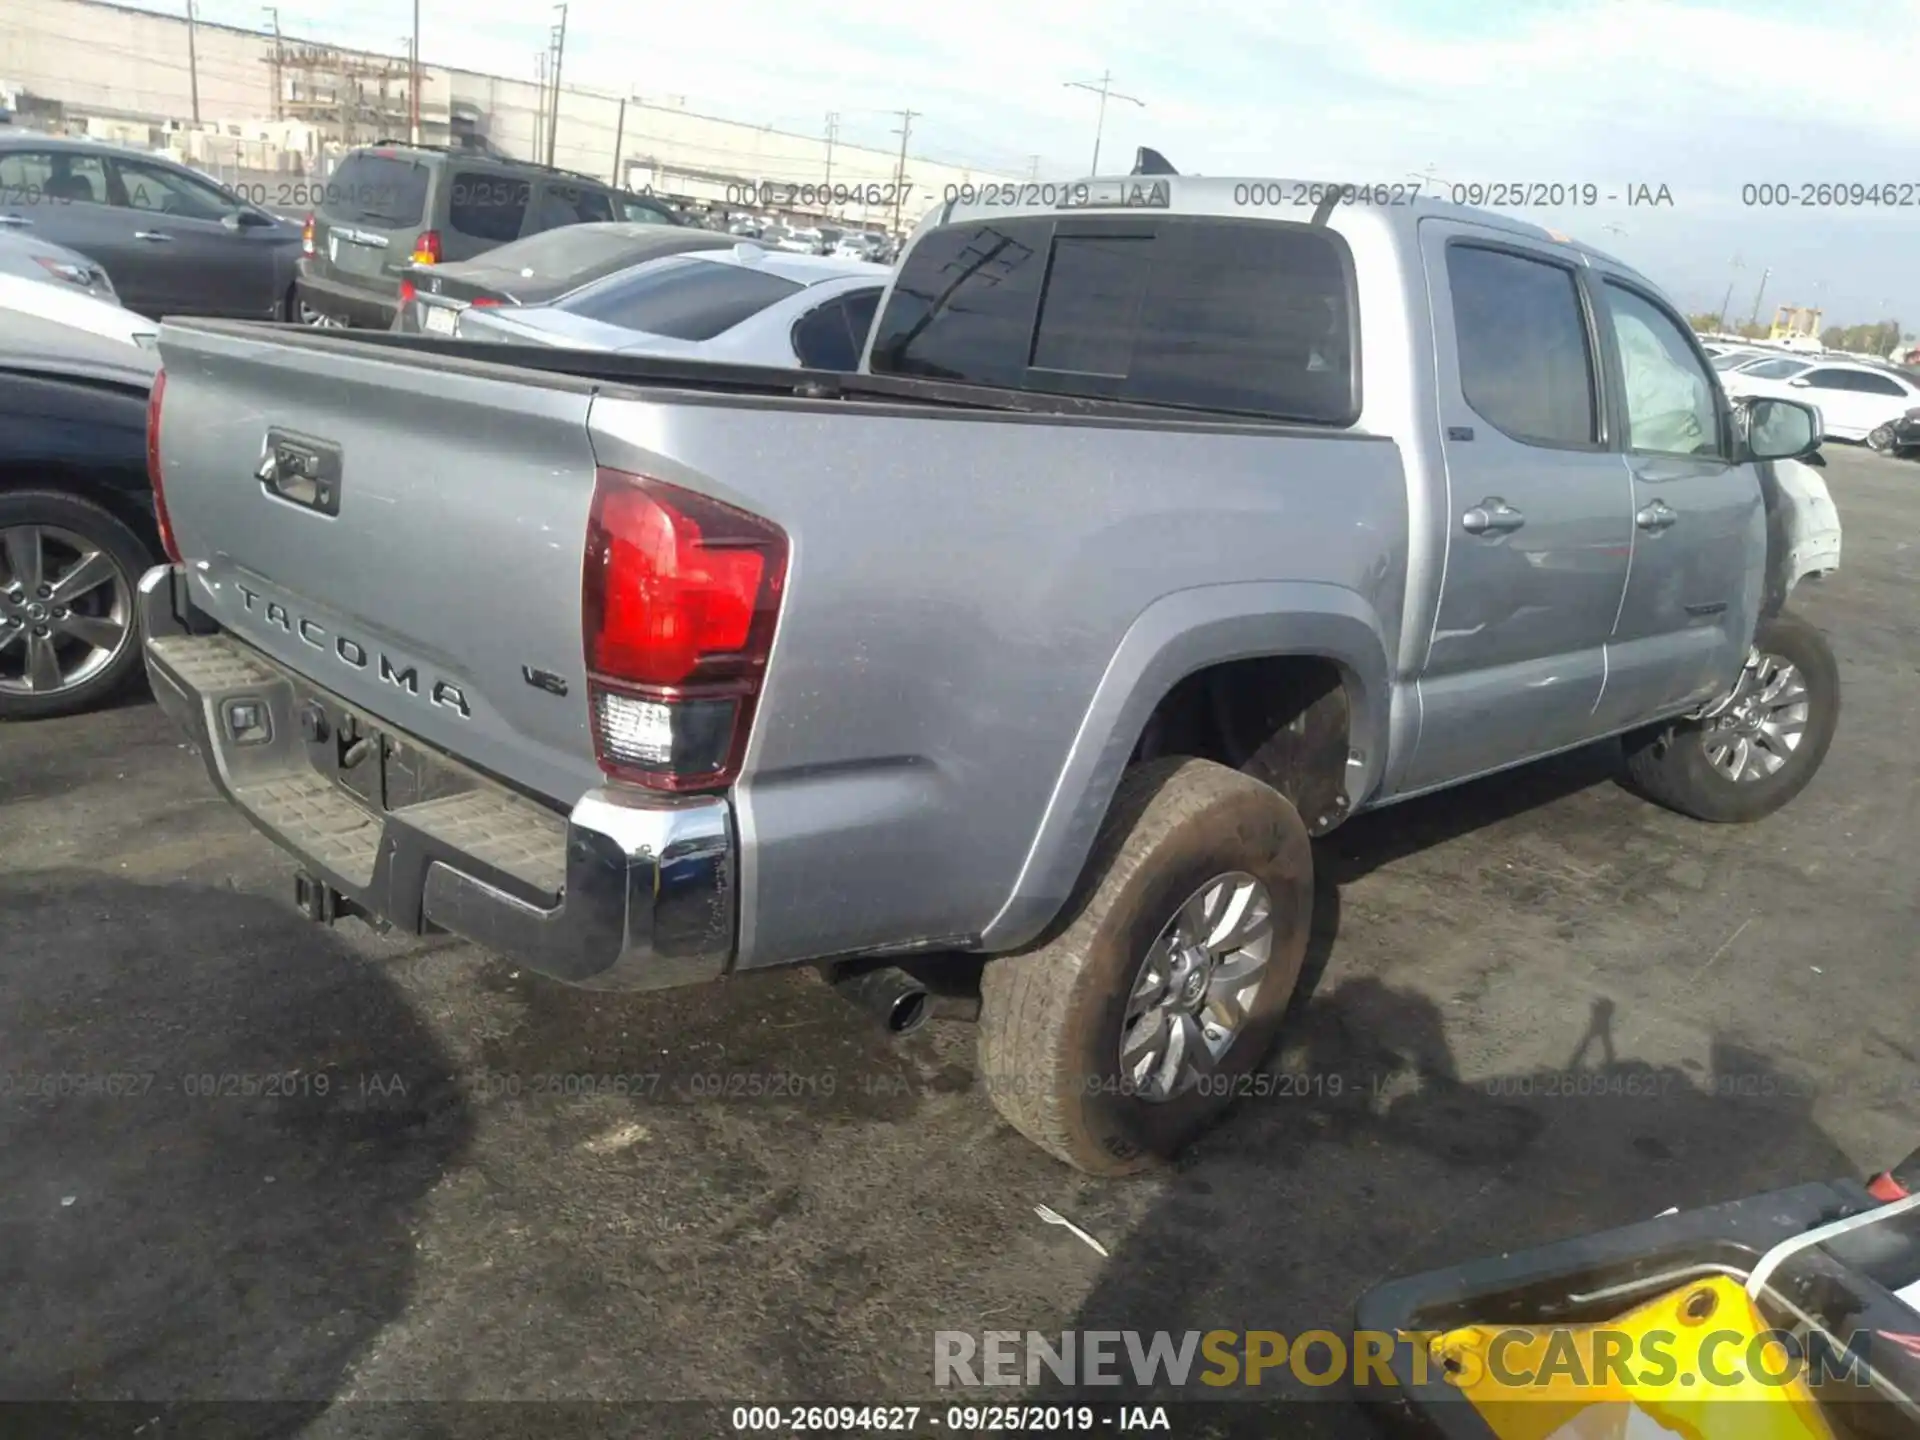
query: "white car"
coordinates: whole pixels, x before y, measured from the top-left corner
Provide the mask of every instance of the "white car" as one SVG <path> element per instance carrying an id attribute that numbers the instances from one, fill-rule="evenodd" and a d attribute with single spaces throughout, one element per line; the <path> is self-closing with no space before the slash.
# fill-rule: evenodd
<path id="1" fill-rule="evenodd" d="M 28 315 L 143 348 L 151 348 L 156 344 L 158 323 L 127 309 L 118 303 L 69 284 L 51 284 L 22 275 L 0 273 L 0 310 Z"/>
<path id="2" fill-rule="evenodd" d="M 848 371 L 856 369 L 890 270 L 871 263 L 769 251 L 753 244 L 724 249 L 660 257 L 608 276 L 547 305 L 463 310 L 456 324 L 456 338 L 688 358 L 738 364 Z"/>
<path id="3" fill-rule="evenodd" d="M 1783 359 L 1721 374 L 1722 383 L 1730 395 L 1770 396 L 1815 404 L 1821 413 L 1824 433 L 1833 438 L 1858 441 L 1920 406 L 1920 383 L 1895 370 L 1852 362 L 1808 361 Z"/>
<path id="4" fill-rule="evenodd" d="M 1759 378 L 1776 379 L 1790 378 L 1813 366 L 1813 361 L 1772 352 L 1735 352 L 1716 357 L 1711 363 L 1725 385 L 1729 377 L 1757 372 Z M 1731 389 L 1728 393 L 1739 393 Z"/>

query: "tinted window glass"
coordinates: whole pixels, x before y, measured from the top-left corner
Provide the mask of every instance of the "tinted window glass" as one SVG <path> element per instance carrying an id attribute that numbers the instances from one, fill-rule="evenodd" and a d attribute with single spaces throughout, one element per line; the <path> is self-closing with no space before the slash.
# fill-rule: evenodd
<path id="1" fill-rule="evenodd" d="M 1770 358 L 1740 368 L 1738 374 L 1765 379 L 1785 379 L 1799 374 L 1809 368 L 1809 362 L 1785 358 Z"/>
<path id="2" fill-rule="evenodd" d="M 607 193 L 568 187 L 547 186 L 541 197 L 534 228 L 542 231 L 582 223 L 609 222 L 614 219 L 611 200 Z"/>
<path id="3" fill-rule="evenodd" d="M 678 220 L 665 207 L 632 195 L 622 194 L 619 198 L 620 218 L 631 223 L 678 224 Z"/>
<path id="4" fill-rule="evenodd" d="M 1353 418 L 1352 320 L 1340 243 L 1326 231 L 1291 225 L 1166 218 L 1068 223 L 1057 236 L 1054 220 L 1037 218 L 953 226 L 924 235 L 910 254 L 876 330 L 873 363 L 875 371 L 1337 423 Z"/>
<path id="5" fill-rule="evenodd" d="M 422 222 L 430 174 L 425 166 L 411 159 L 365 152 L 350 153 L 323 186 L 320 213 L 329 219 L 397 227 L 413 226 Z"/>
<path id="6" fill-rule="evenodd" d="M 1744 352 L 1725 352 L 1714 357 L 1712 364 L 1716 370 L 1725 371 L 1754 362 L 1754 357 Z"/>
<path id="7" fill-rule="evenodd" d="M 11 206 L 81 202 L 107 204 L 108 191 L 104 167 L 97 156 L 67 152 L 41 152 L 11 151 L 0 155 L 0 204 Z"/>
<path id="8" fill-rule="evenodd" d="M 1904 396 L 1908 393 L 1905 388 L 1890 377 L 1859 372 L 1854 373 L 1855 388 L 1870 393 L 1886 396 Z"/>
<path id="9" fill-rule="evenodd" d="M 217 221 L 240 210 L 241 206 L 226 197 L 213 185 L 162 167 L 116 159 L 114 166 L 120 181 L 120 190 L 115 202 L 136 210 L 200 220 Z"/>
<path id="10" fill-rule="evenodd" d="M 1588 444 L 1596 438 L 1593 368 L 1577 288 L 1571 272 L 1555 264 L 1473 246 L 1454 245 L 1447 253 L 1463 394 L 1474 410 L 1507 434 L 1523 440 L 1553 444 Z"/>
<path id="11" fill-rule="evenodd" d="M 796 324 L 792 337 L 796 356 L 803 367 L 845 372 L 855 369 L 858 353 L 843 301 L 836 299 L 818 307 Z"/>
<path id="12" fill-rule="evenodd" d="M 1719 454 L 1719 418 L 1712 377 L 1701 365 L 1678 323 L 1641 295 L 1608 282 L 1606 289 L 1626 397 L 1627 446 L 1634 450 L 1686 455 Z"/>
<path id="13" fill-rule="evenodd" d="M 531 183 L 526 180 L 480 173 L 457 172 L 452 179 L 449 207 L 449 223 L 452 228 L 472 238 L 500 242 L 511 241 L 519 236 L 531 196 Z"/>
<path id="14" fill-rule="evenodd" d="M 849 325 L 854 337 L 857 364 L 858 355 L 864 352 L 883 291 L 877 287 L 869 291 L 862 291 L 847 297 L 844 302 Z"/>
<path id="15" fill-rule="evenodd" d="M 558 308 L 608 324 L 655 335 L 688 340 L 708 340 L 801 288 L 794 282 L 741 265 L 722 264 L 691 257 L 673 257 L 621 272 L 581 289 L 556 304 Z"/>
<path id="16" fill-rule="evenodd" d="M 1832 368 L 1811 369 L 1802 376 L 1811 386 L 1829 390 L 1852 391 L 1858 388 L 1854 372 Z"/>

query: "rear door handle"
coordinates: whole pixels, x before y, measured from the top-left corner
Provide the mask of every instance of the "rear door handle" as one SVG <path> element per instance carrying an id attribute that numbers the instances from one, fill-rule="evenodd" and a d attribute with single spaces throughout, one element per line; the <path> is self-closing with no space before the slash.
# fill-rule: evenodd
<path id="1" fill-rule="evenodd" d="M 142 230 L 134 232 L 134 239 L 150 242 L 170 242 L 173 237 L 163 232 Z"/>
<path id="2" fill-rule="evenodd" d="M 1662 531 L 1672 525 L 1679 518 L 1677 512 L 1660 500 L 1655 500 L 1637 513 L 1635 519 L 1638 526 L 1643 529 L 1656 532 Z"/>
<path id="3" fill-rule="evenodd" d="M 1461 519 L 1462 528 L 1473 534 L 1504 534 L 1517 530 L 1525 523 L 1524 514 L 1499 497 L 1489 497 L 1464 513 Z"/>

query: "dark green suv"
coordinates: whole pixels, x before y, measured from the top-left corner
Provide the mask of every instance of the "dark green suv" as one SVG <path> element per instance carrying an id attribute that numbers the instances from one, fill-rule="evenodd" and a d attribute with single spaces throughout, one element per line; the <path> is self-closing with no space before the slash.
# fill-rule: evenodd
<path id="1" fill-rule="evenodd" d="M 575 223 L 618 221 L 675 225 L 685 223 L 661 201 L 623 191 L 588 177 L 515 160 L 487 150 L 441 148 L 384 142 L 350 152 L 322 189 L 322 203 L 306 220 L 297 280 L 299 319 L 318 325 L 389 327 L 396 313 L 401 272 L 410 265 L 462 261 L 527 235 Z"/>

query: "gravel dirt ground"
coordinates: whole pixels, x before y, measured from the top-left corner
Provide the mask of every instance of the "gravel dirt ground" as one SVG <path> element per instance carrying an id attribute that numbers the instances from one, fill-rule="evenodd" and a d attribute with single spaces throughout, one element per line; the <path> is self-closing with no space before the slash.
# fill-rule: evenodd
<path id="1" fill-rule="evenodd" d="M 1796 602 L 1834 640 L 1846 692 L 1840 734 L 1822 775 L 1791 809 L 1754 827 L 1705 827 L 1646 805 L 1615 785 L 1606 747 L 1356 821 L 1319 847 L 1322 898 L 1305 999 L 1291 1023 L 1271 1097 L 1248 1099 L 1176 1172 L 1120 1184 L 1070 1174 L 1000 1124 L 973 1082 L 971 1027 L 945 1022 L 894 1042 L 805 972 L 642 997 L 596 996 L 536 980 L 462 944 L 310 927 L 290 908 L 291 865 L 214 796 L 197 759 L 145 696 L 91 717 L 0 728 L 0 1297 L 0 1398 L 58 1401 L 274 1401 L 272 1409 L 223 1412 L 229 1433 L 325 1436 L 443 1431 L 462 1410 L 343 1404 L 352 1401 L 931 1401 L 935 1330 L 1342 1328 L 1358 1295 L 1382 1279 L 1789 1183 L 1869 1172 L 1920 1144 L 1916 900 L 1920 819 L 1907 731 L 1920 713 L 1920 468 L 1833 445 L 1828 475 L 1847 528 L 1844 570 Z M 1292 1433 L 1366 1434 L 1359 1414 L 1335 1399 L 1303 1410 Z M 660 1410 L 624 1434 L 712 1431 L 712 1420 Z M 1033 1215 L 1046 1203 L 1101 1239 L 1110 1259 Z M 487 1412 L 553 1435 L 564 1411 L 519 1406 Z"/>

